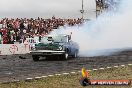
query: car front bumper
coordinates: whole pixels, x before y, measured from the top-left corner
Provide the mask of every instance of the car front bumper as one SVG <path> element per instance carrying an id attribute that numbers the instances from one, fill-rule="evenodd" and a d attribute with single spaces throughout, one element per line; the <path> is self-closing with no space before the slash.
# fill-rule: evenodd
<path id="1" fill-rule="evenodd" d="M 46 50 L 37 50 L 35 51 L 30 51 L 30 54 L 35 55 L 47 56 L 54 55 L 60 55 L 65 53 L 65 51 L 58 51 Z"/>

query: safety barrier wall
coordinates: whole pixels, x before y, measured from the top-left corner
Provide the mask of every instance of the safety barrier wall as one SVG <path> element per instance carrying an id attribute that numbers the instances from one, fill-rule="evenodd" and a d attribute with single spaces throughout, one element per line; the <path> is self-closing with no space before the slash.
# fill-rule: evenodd
<path id="1" fill-rule="evenodd" d="M 0 44 L 0 55 L 6 55 L 19 54 L 26 54 L 30 52 L 30 45 L 28 44 Z"/>

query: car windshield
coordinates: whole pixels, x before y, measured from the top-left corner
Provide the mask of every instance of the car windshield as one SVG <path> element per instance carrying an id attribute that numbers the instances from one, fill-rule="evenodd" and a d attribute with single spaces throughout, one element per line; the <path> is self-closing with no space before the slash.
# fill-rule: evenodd
<path id="1" fill-rule="evenodd" d="M 66 35 L 59 35 L 57 36 L 45 36 L 41 39 L 41 43 L 51 43 L 52 42 L 57 43 L 61 43 L 68 42 L 68 36 Z"/>

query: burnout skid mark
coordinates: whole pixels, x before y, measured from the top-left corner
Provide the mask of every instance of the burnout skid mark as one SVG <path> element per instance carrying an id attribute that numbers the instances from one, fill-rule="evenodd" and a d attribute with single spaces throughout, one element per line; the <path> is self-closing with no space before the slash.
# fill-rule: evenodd
<path id="1" fill-rule="evenodd" d="M 18 49 L 17 45 L 11 45 L 9 49 L 9 51 L 13 54 L 17 53 L 15 52 L 19 50 Z"/>

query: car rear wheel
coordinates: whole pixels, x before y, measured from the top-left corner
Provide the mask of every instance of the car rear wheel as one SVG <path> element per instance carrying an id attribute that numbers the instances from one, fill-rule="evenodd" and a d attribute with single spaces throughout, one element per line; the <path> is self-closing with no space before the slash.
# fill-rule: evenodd
<path id="1" fill-rule="evenodd" d="M 78 56 L 78 52 L 76 51 L 73 56 L 73 58 L 77 58 Z"/>
<path id="2" fill-rule="evenodd" d="M 34 61 L 39 61 L 39 56 L 33 55 L 32 57 Z"/>
<path id="3" fill-rule="evenodd" d="M 69 53 L 66 53 L 62 55 L 63 60 L 67 60 L 69 55 L 67 54 Z"/>

